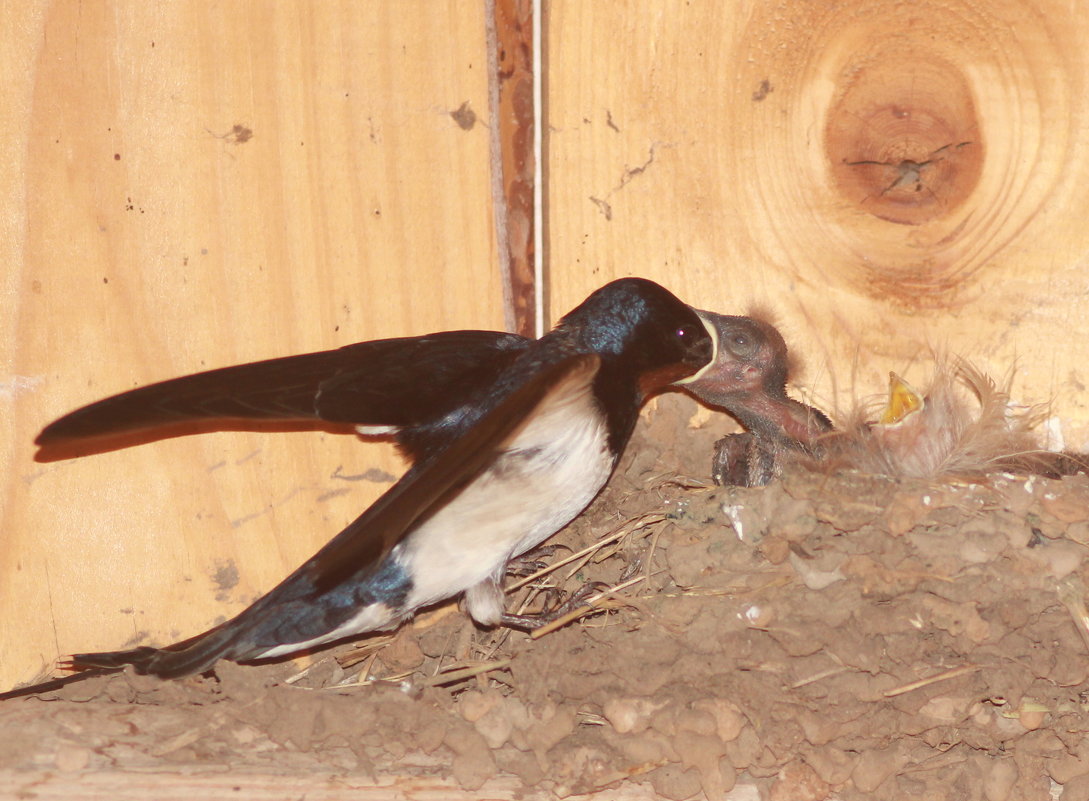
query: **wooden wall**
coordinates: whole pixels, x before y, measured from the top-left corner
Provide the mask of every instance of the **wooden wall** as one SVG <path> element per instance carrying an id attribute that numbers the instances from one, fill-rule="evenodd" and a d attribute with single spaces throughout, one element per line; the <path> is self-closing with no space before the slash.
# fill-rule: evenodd
<path id="1" fill-rule="evenodd" d="M 366 2 L 39 2 L 3 6 L 0 229 L 0 347 L 3 353 L 0 518 L 0 688 L 30 677 L 60 654 L 183 637 L 233 613 L 307 557 L 382 490 L 400 465 L 388 449 L 318 434 L 214 434 L 48 465 L 33 463 L 33 435 L 56 415 L 115 391 L 194 370 L 387 336 L 458 327 L 504 326 L 492 217 L 484 4 L 398 0 Z M 1069 446 L 1089 448 L 1086 255 L 1089 251 L 1085 21 L 1058 0 L 918 0 L 646 2 L 556 0 L 546 3 L 545 90 L 548 300 L 553 320 L 611 277 L 638 274 L 661 281 L 694 305 L 737 314 L 756 304 L 772 310 L 807 368 L 799 383 L 822 406 L 881 390 L 889 368 L 922 378 L 929 347 L 962 353 L 997 375 L 1016 363 L 1014 393 L 1023 401 L 1052 401 Z"/>
<path id="2" fill-rule="evenodd" d="M 366 507 L 401 469 L 390 448 L 322 434 L 218 434 L 174 440 L 67 462 L 35 464 L 31 440 L 45 423 L 74 407 L 138 384 L 210 367 L 331 347 L 367 339 L 462 327 L 500 328 L 503 324 L 489 188 L 485 27 L 480 4 L 420 2 L 76 2 L 5 4 L 2 61 L 7 80 L 0 124 L 3 160 L 0 344 L 3 349 L 0 517 L 0 688 L 31 677 L 59 654 L 194 634 L 272 586 Z"/>
<path id="3" fill-rule="evenodd" d="M 1070 447 L 1089 449 L 1089 315 L 1083 304 L 1089 297 L 1089 136 L 1089 54 L 1084 47 L 1089 21 L 1073 4 L 1051 0 L 921 0 L 911 3 L 876 0 L 701 2 L 664 0 L 633 9 L 628 2 L 552 2 L 548 19 L 548 196 L 552 307 L 560 311 L 615 275 L 642 274 L 667 284 L 692 304 L 735 312 L 756 304 L 774 311 L 788 341 L 807 366 L 801 380 L 821 406 L 848 405 L 846 397 L 883 391 L 890 368 L 923 379 L 932 347 L 962 354 L 999 377 L 1016 364 L 1014 396 L 1025 401 L 1051 401 Z"/>

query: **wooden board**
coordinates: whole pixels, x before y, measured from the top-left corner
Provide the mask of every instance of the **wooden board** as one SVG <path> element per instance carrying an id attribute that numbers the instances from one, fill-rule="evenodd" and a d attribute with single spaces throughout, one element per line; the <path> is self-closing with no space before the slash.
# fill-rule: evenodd
<path id="1" fill-rule="evenodd" d="M 1083 306 L 1089 287 L 1089 152 L 1086 138 L 1089 19 L 1054 0 L 1004 0 L 982 4 L 965 0 L 847 0 L 813 3 L 767 0 L 715 3 L 661 2 L 637 4 L 610 1 L 549 3 L 546 30 L 547 220 L 552 317 L 559 316 L 605 280 L 634 273 L 661 281 L 694 305 L 738 314 L 757 304 L 774 311 L 790 344 L 807 366 L 800 381 L 820 406 L 849 405 L 849 398 L 883 391 L 890 368 L 919 381 L 933 348 L 965 356 L 998 378 L 1015 367 L 1014 398 L 1052 404 L 1069 448 L 1089 449 L 1089 405 L 1086 398 L 1089 321 Z"/>
<path id="2" fill-rule="evenodd" d="M 72 799 L 112 799 L 116 801 L 146 801 L 149 797 L 162 801 L 188 801 L 194 798 L 230 798 L 236 801 L 267 801 L 305 798 L 309 801 L 341 801 L 347 797 L 355 801 L 439 801 L 446 799 L 488 799 L 492 801 L 549 801 L 556 796 L 548 790 L 528 791 L 521 780 L 505 774 L 491 779 L 475 791 L 467 791 L 454 781 L 422 776 L 380 776 L 374 781 L 341 773 L 332 775 L 285 771 L 273 774 L 234 770 L 228 773 L 216 771 L 96 771 L 73 769 L 65 766 L 58 769 L 18 772 L 0 769 L 0 792 L 11 798 L 31 797 L 40 801 L 68 801 Z M 649 784 L 627 784 L 578 797 L 591 801 L 655 801 L 658 797 Z M 756 798 L 756 786 L 739 784 L 730 799 Z"/>
<path id="3" fill-rule="evenodd" d="M 499 328 L 503 322 L 490 201 L 484 8 L 471 4 L 426 2 L 329 3 L 77 2 L 5 4 L 1 58 L 5 75 L 0 150 L 4 158 L 0 248 L 3 416 L 0 577 L 0 688 L 29 679 L 61 653 L 166 641 L 200 631 L 270 587 L 366 507 L 401 469 L 391 448 L 320 434 L 213 434 L 47 465 L 33 463 L 32 439 L 44 424 L 74 407 L 143 383 L 206 368 L 332 347 L 360 340 L 462 327 Z"/>

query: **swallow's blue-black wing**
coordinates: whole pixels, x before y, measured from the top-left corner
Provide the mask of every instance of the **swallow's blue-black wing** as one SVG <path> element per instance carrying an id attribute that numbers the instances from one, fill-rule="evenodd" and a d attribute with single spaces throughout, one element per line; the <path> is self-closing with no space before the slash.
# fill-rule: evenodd
<path id="1" fill-rule="evenodd" d="M 168 380 L 109 397 L 76 410 L 48 425 L 37 437 L 37 461 L 52 461 L 135 445 L 174 436 L 220 430 L 348 429 L 359 425 L 387 427 L 397 430 L 428 423 L 466 402 L 482 387 L 488 387 L 524 349 L 530 340 L 499 332 L 466 330 L 359 343 L 338 349 L 232 366 Z"/>

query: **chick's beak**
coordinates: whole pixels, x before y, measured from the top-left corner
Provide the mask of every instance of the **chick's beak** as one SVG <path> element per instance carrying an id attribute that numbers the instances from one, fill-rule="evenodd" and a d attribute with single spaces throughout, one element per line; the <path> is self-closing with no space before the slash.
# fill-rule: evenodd
<path id="1" fill-rule="evenodd" d="M 899 425 L 916 413 L 925 408 L 925 399 L 905 381 L 894 372 L 889 373 L 889 392 L 887 404 L 878 419 L 878 424 L 889 427 Z"/>

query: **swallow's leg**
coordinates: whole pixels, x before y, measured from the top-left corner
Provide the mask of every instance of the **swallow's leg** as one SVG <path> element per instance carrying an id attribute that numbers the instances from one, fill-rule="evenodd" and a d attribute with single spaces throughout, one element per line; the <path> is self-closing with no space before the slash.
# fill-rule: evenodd
<path id="1" fill-rule="evenodd" d="M 568 597 L 565 601 L 549 611 L 537 614 L 519 614 L 503 613 L 500 620 L 502 625 L 520 630 L 531 631 L 542 627 L 560 618 L 581 607 L 588 606 L 587 599 L 591 596 L 609 587 L 604 582 L 588 582 Z"/>
<path id="2" fill-rule="evenodd" d="M 564 546 L 556 545 L 545 545 L 513 558 L 507 563 L 506 572 L 511 575 L 522 577 L 532 575 L 548 566 L 544 559 L 552 556 Z"/>
<path id="3" fill-rule="evenodd" d="M 465 610 L 475 622 L 482 626 L 489 627 L 501 624 L 504 608 L 505 595 L 501 583 L 502 574 L 498 575 L 491 577 L 472 586 L 465 591 L 462 603 Z"/>

